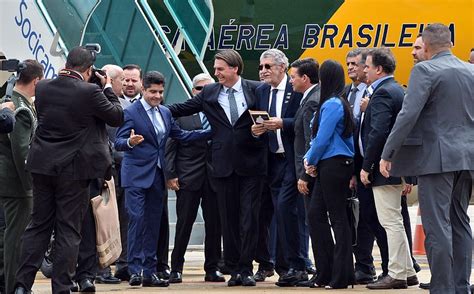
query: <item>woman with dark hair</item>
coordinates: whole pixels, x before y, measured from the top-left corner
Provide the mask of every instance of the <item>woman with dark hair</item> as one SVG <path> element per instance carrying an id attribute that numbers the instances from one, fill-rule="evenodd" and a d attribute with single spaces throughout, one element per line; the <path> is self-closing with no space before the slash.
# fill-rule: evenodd
<path id="1" fill-rule="evenodd" d="M 315 244 L 316 250 L 315 260 L 318 273 L 314 281 L 313 287 L 340 288 L 346 288 L 354 283 L 354 269 L 352 257 L 352 242 L 351 231 L 347 211 L 347 195 L 349 195 L 349 182 L 353 172 L 353 164 L 354 148 L 353 137 L 354 123 L 349 103 L 341 97 L 344 87 L 344 71 L 342 66 L 334 60 L 327 60 L 320 66 L 320 83 L 321 87 L 320 108 L 312 122 L 312 135 L 311 146 L 304 158 L 306 172 L 316 178 L 315 184 L 309 205 L 308 216 L 311 238 Z M 331 233 L 331 226 L 334 232 L 335 245 Z"/>

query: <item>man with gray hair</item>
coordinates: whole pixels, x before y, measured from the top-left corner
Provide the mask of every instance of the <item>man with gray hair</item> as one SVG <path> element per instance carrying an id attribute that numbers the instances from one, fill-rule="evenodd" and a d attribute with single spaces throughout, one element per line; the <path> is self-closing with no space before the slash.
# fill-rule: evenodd
<path id="1" fill-rule="evenodd" d="M 166 161 L 165 176 L 168 189 L 176 191 L 176 211 L 177 217 L 174 247 L 171 256 L 171 270 L 169 283 L 181 283 L 184 261 L 184 256 L 188 245 L 194 222 L 196 218 L 199 206 L 201 206 L 205 223 L 205 244 L 204 249 L 205 255 L 204 268 L 206 273 L 204 280 L 210 282 L 225 282 L 225 278 L 218 269 L 218 262 L 221 254 L 220 227 L 216 195 L 211 186 L 210 172 L 212 168 L 208 160 L 211 152 L 210 143 L 206 139 L 190 143 L 180 142 L 171 138 L 167 141 L 165 155 Z M 193 115 L 177 118 L 176 122 L 183 130 L 202 130 L 211 129 L 206 116 L 201 112 Z M 200 73 L 193 78 L 193 95 L 200 93 L 206 85 L 214 83 L 214 79 L 208 73 Z"/>
<path id="2" fill-rule="evenodd" d="M 268 111 L 270 119 L 260 124 L 256 123 L 252 127 L 253 136 L 262 136 L 268 143 L 268 179 L 273 207 L 276 216 L 278 243 L 282 253 L 284 262 L 288 264 L 289 268 L 287 272 L 280 275 L 277 286 L 294 286 L 299 282 L 307 280 L 306 265 L 300 249 L 301 246 L 297 210 L 298 193 L 296 183 L 296 177 L 294 157 L 294 126 L 295 114 L 299 107 L 302 94 L 294 92 L 286 73 L 288 69 L 288 60 L 284 53 L 277 49 L 269 49 L 261 54 L 259 69 L 265 83 L 258 87 L 256 91 L 257 99 L 256 109 Z M 265 272 L 262 276 L 264 278 L 270 274 Z M 254 276 L 260 280 L 259 272 Z"/>
<path id="3" fill-rule="evenodd" d="M 416 64 L 411 73 L 408 89 L 400 112 L 383 150 L 380 163 L 380 171 L 385 177 L 405 175 L 418 176 L 420 210 L 426 236 L 425 245 L 432 276 L 429 293 L 469 293 L 469 282 L 472 258 L 472 239 L 467 210 L 472 189 L 474 162 L 474 83 L 474 67 L 454 56 L 451 52 L 451 33 L 448 27 L 438 23 L 426 27 L 422 35 L 426 61 Z"/>

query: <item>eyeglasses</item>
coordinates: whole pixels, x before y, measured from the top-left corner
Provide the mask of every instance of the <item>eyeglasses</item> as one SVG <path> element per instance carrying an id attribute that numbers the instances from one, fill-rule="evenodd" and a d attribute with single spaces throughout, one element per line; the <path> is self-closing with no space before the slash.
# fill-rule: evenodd
<path id="1" fill-rule="evenodd" d="M 203 86 L 195 86 L 194 89 L 200 91 L 205 87 Z"/>
<path id="2" fill-rule="evenodd" d="M 266 70 L 272 69 L 270 68 L 275 65 L 270 64 L 263 64 L 262 66 L 262 64 L 258 66 L 258 70 L 260 71 L 263 70 L 264 67 Z"/>

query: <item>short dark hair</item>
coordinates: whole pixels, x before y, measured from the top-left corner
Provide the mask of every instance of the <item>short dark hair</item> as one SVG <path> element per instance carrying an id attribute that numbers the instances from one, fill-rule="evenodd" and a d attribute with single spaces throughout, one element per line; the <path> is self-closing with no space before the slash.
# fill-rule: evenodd
<path id="1" fill-rule="evenodd" d="M 147 89 L 151 87 L 153 85 L 151 84 L 163 85 L 164 87 L 165 83 L 165 78 L 163 74 L 157 71 L 148 71 L 144 76 L 143 81 L 143 85 L 144 89 Z"/>
<path id="2" fill-rule="evenodd" d="M 371 56 L 372 58 L 372 62 L 375 67 L 380 66 L 382 67 L 383 71 L 387 74 L 393 74 L 396 68 L 396 61 L 394 56 L 389 48 L 382 47 L 384 48 L 375 48 L 370 50 L 367 54 L 367 56 Z"/>
<path id="3" fill-rule="evenodd" d="M 471 52 L 474 52 L 474 48 L 473 49 L 472 47 Z"/>
<path id="4" fill-rule="evenodd" d="M 28 60 L 23 61 L 23 63 L 26 67 L 22 70 L 19 78 L 17 82 L 18 84 L 23 85 L 29 84 L 32 81 L 36 78 L 40 78 L 41 79 L 44 75 L 44 69 L 43 65 L 38 62 L 38 61 L 30 59 L 26 59 Z"/>
<path id="5" fill-rule="evenodd" d="M 447 26 L 443 24 L 439 23 L 435 23 L 429 25 L 424 29 L 422 34 L 423 42 L 432 48 L 437 49 L 445 47 L 451 47 L 451 32 Z"/>
<path id="6" fill-rule="evenodd" d="M 131 70 L 135 69 L 139 71 L 140 77 L 141 80 L 143 78 L 142 74 L 143 76 L 142 70 L 140 66 L 135 64 L 128 64 L 122 67 L 123 70 Z"/>
<path id="7" fill-rule="evenodd" d="M 214 59 L 219 59 L 225 61 L 229 66 L 234 67 L 238 67 L 237 75 L 239 75 L 239 76 L 243 73 L 244 65 L 242 58 L 238 52 L 232 49 L 227 49 L 229 50 L 222 50 L 215 54 Z"/>
<path id="8" fill-rule="evenodd" d="M 83 46 L 77 46 L 72 49 L 69 53 L 67 57 L 66 64 L 66 68 L 69 69 L 75 70 L 80 72 L 84 72 L 90 67 L 93 65 L 95 59 L 91 52 L 88 50 Z"/>
<path id="9" fill-rule="evenodd" d="M 303 76 L 303 75 L 307 75 L 309 77 L 311 84 L 317 84 L 319 81 L 319 64 L 315 59 L 311 58 L 306 58 L 302 59 L 296 60 L 295 61 L 291 63 L 291 67 L 296 68 L 297 70 L 298 75 Z"/>

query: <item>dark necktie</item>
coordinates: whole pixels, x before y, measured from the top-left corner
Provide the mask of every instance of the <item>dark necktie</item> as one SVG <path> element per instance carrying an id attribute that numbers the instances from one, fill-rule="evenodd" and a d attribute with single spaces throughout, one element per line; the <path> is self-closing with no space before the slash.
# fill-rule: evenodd
<path id="1" fill-rule="evenodd" d="M 276 133 L 276 131 L 272 131 L 268 132 L 269 143 L 269 147 L 271 152 L 274 153 L 278 150 L 279 144 L 278 146 L 278 141 Z M 276 104 L 278 89 L 273 89 L 272 92 L 272 98 L 270 106 L 269 113 L 270 117 L 276 117 Z"/>
<path id="2" fill-rule="evenodd" d="M 351 107 L 353 108 L 355 102 L 358 89 L 357 87 L 353 87 L 350 92 L 349 101 Z"/>
<path id="3" fill-rule="evenodd" d="M 239 117 L 237 105 L 236 100 L 234 95 L 234 91 L 236 91 L 232 88 L 230 88 L 227 90 L 229 103 L 229 108 L 230 114 L 231 124 L 234 125 L 236 121 L 237 121 Z"/>

